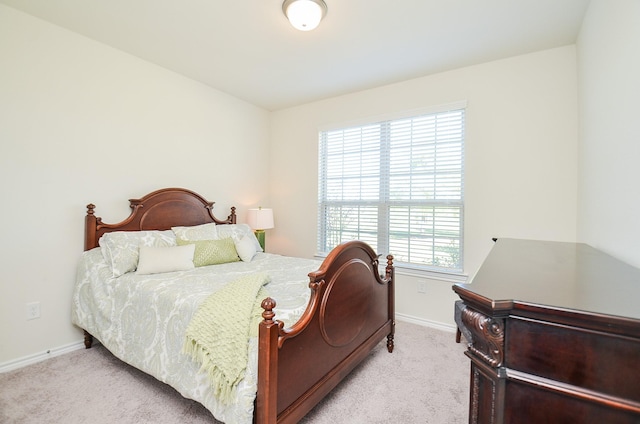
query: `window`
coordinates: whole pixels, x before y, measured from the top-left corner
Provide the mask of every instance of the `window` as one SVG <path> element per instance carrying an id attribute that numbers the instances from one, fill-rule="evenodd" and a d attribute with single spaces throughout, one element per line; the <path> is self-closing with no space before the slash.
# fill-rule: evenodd
<path id="1" fill-rule="evenodd" d="M 318 249 L 321 254 L 325 254 L 342 242 L 357 239 L 367 242 L 379 253 L 394 255 L 396 263 L 448 272 L 462 272 L 463 224 L 463 193 L 464 105 L 458 104 L 456 109 L 319 132 L 319 226 Z"/>

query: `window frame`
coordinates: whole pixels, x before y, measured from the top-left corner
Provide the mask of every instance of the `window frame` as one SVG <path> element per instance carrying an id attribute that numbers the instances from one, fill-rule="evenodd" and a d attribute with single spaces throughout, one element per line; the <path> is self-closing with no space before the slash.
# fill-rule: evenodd
<path id="1" fill-rule="evenodd" d="M 389 212 L 394 205 L 403 203 L 407 206 L 427 206 L 431 207 L 453 205 L 459 209 L 458 221 L 458 252 L 459 258 L 457 267 L 451 267 L 415 262 L 403 262 L 396 259 L 396 265 L 405 269 L 409 272 L 427 272 L 443 278 L 450 276 L 463 276 L 464 264 L 464 215 L 465 203 L 464 190 L 465 168 L 464 154 L 466 137 L 466 100 L 448 104 L 367 118 L 351 122 L 328 125 L 319 128 L 318 139 L 319 144 L 318 151 L 318 223 L 317 256 L 322 257 L 329 253 L 332 247 L 327 245 L 327 231 L 323 211 L 329 205 L 378 206 L 377 220 L 376 241 L 379 250 L 391 250 Z M 460 156 L 460 187 L 458 200 L 412 200 L 396 202 L 391 200 L 388 192 L 381 192 L 375 201 L 351 200 L 334 200 L 322 199 L 326 193 L 327 169 L 324 163 L 327 153 L 322 151 L 324 144 L 322 140 L 323 135 L 333 131 L 343 131 L 358 127 L 389 124 L 394 121 L 418 118 L 423 116 L 449 113 L 458 110 L 462 111 L 461 123 Z M 380 177 L 389 178 L 390 158 L 390 138 L 381 138 L 380 142 L 387 145 L 381 150 L 380 161 L 381 166 Z M 380 232 L 381 225 L 387 229 Z M 345 233 L 342 228 L 339 233 Z M 391 187 L 388 182 L 386 188 Z M 324 245 L 326 251 L 321 250 Z M 435 245 L 435 241 L 430 242 Z"/>

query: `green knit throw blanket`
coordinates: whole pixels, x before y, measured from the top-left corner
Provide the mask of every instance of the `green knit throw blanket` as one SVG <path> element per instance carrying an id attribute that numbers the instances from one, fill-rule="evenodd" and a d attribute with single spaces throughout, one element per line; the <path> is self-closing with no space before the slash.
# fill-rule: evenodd
<path id="1" fill-rule="evenodd" d="M 257 335 L 262 312 L 261 301 L 268 296 L 264 287 L 270 280 L 266 272 L 244 276 L 230 283 L 211 295 L 200 305 L 186 329 L 186 338 L 182 351 L 202 365 L 200 371 L 208 374 L 214 394 L 222 403 L 227 404 L 232 402 L 238 384 L 244 376 L 248 361 L 248 346 L 249 338 Z"/>

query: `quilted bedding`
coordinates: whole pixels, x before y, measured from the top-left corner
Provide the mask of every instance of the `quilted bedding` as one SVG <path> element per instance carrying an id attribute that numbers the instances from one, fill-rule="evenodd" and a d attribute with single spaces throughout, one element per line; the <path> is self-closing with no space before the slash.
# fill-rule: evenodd
<path id="1" fill-rule="evenodd" d="M 215 418 L 226 423 L 252 423 L 257 384 L 257 337 L 249 340 L 249 359 L 244 379 L 238 384 L 235 401 L 227 405 L 217 400 L 205 374 L 200 372 L 200 365 L 181 352 L 185 337 L 185 331 L 198 306 L 210 295 L 228 283 L 251 273 L 266 272 L 272 281 L 265 287 L 270 296 L 277 300 L 276 317 L 289 326 L 297 321 L 306 308 L 310 293 L 307 274 L 318 269 L 320 261 L 288 257 L 260 252 L 250 262 L 237 262 L 201 267 L 186 271 L 144 275 L 129 272 L 115 279 L 99 248 L 83 252 L 78 268 L 72 303 L 72 322 L 90 333 L 118 358 L 170 385 L 186 397 L 200 402 L 211 411 Z"/>

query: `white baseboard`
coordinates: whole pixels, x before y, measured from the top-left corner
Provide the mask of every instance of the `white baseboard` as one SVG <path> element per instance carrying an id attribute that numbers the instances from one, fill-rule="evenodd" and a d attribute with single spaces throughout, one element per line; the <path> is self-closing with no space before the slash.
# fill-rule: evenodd
<path id="1" fill-rule="evenodd" d="M 30 355 L 3 363 L 0 364 L 0 373 L 3 373 L 11 371 L 30 365 L 77 350 L 85 348 L 83 341 L 78 341 L 67 345 L 51 349 L 44 352 Z"/>
<path id="2" fill-rule="evenodd" d="M 435 321 L 427 320 L 426 319 L 403 314 L 396 313 L 395 315 L 397 320 L 428 327 L 443 331 L 455 333 L 457 328 L 455 325 Z"/>

